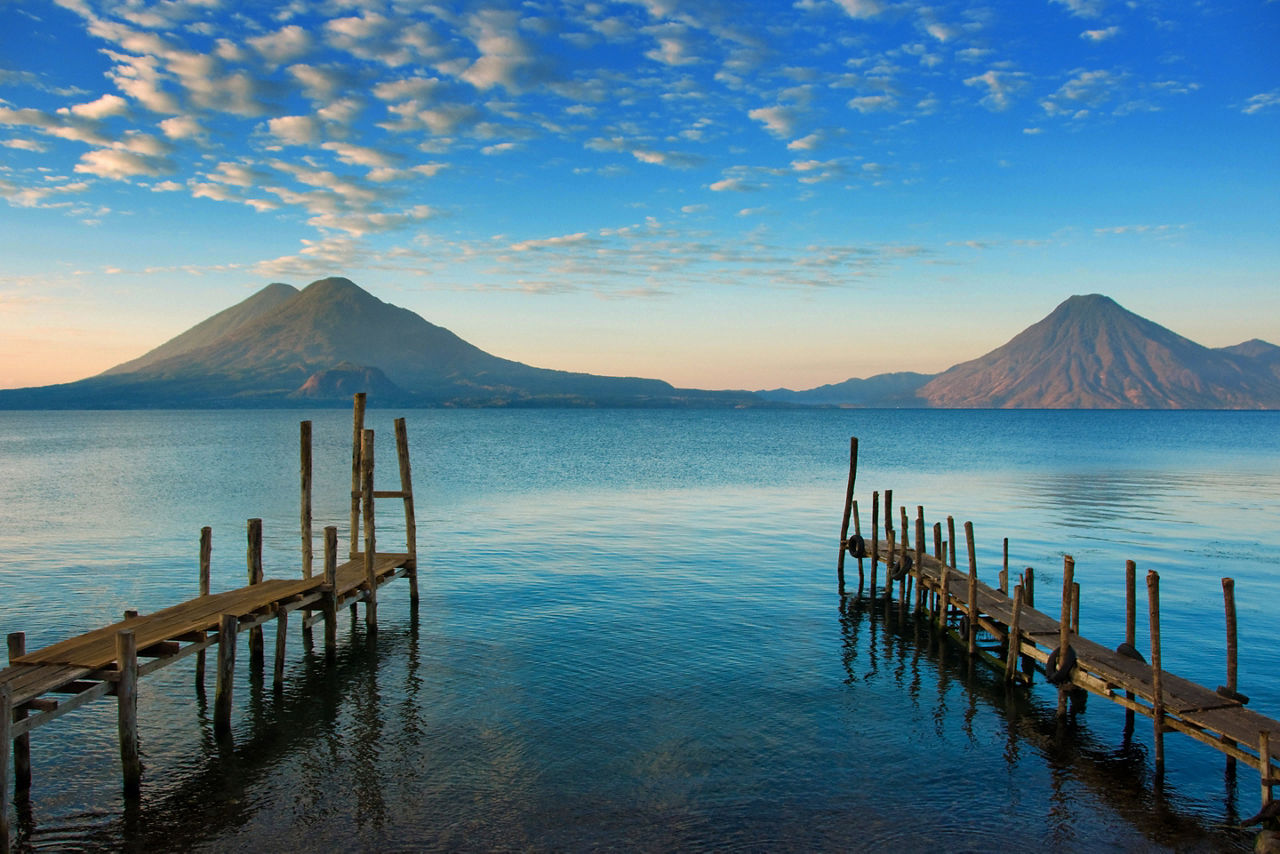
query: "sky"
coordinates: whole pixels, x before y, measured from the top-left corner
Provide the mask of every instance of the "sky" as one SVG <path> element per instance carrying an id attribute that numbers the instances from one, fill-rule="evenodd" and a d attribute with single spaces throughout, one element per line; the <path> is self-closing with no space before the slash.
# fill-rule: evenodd
<path id="1" fill-rule="evenodd" d="M 1280 338 L 1280 9 L 1277 0 L 994 0 L 985 3 L 876 0 L 534 0 L 500 3 L 357 0 L 269 4 L 208 0 L 0 0 L 0 388 L 74 381 L 129 360 L 277 280 L 297 286 L 338 274 L 497 355 L 545 368 L 660 378 L 686 388 L 802 388 L 901 369 L 935 373 L 996 348 L 1073 294 L 1098 293 L 1208 347 Z"/>

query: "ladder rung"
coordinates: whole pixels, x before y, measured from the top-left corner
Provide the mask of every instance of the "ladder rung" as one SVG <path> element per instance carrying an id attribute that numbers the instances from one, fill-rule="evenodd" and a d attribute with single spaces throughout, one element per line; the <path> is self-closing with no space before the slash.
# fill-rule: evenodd
<path id="1" fill-rule="evenodd" d="M 411 493 L 402 490 L 392 491 L 375 491 L 373 493 L 374 498 L 404 498 L 411 497 Z"/>

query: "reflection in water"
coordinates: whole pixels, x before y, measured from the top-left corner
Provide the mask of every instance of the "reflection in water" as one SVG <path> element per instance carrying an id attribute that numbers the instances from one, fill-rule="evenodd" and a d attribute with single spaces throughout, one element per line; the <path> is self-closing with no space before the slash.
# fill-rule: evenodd
<path id="1" fill-rule="evenodd" d="M 866 600 L 845 597 L 839 609 L 843 636 L 857 638 L 865 625 L 871 636 L 884 635 L 884 654 L 912 667 L 933 670 L 927 678 L 937 686 L 936 701 L 930 712 L 936 740 L 951 740 L 953 732 L 965 737 L 975 771 L 960 778 L 934 778 L 930 804 L 939 809 L 952 802 L 972 815 L 974 801 L 986 797 L 1005 803 L 1013 814 L 1042 808 L 1047 836 L 1040 846 L 1055 850 L 1098 847 L 1099 841 L 1080 837 L 1089 814 L 1104 808 L 1139 830 L 1150 844 L 1185 851 L 1250 850 L 1253 834 L 1235 828 L 1237 788 L 1233 774 L 1225 776 L 1222 821 L 1212 824 L 1188 811 L 1167 783 L 1159 783 L 1151 772 L 1146 749 L 1120 734 L 1115 748 L 1078 713 L 1059 721 L 1056 715 L 1056 695 L 1043 699 L 1025 688 L 1006 686 L 997 672 L 979 666 L 932 627 L 927 619 L 899 618 L 896 609 L 889 620 Z M 1029 760 L 1027 748 L 1046 762 L 1047 775 L 1042 801 L 1034 785 L 1014 785 Z M 897 827 L 868 847 L 911 844 Z M 1005 773 L 977 772 L 986 758 L 982 750 L 1001 757 Z M 911 758 L 919 749 L 908 729 L 899 750 Z M 1096 715 L 1107 727 L 1124 719 L 1122 713 Z M 986 729 L 995 724 L 1000 728 L 998 751 Z M 843 658 L 850 682 L 854 680 L 853 660 L 846 652 Z M 964 693 L 963 707 L 956 709 L 951 701 L 957 690 Z M 995 848 L 1009 848 L 1008 838 L 993 843 Z M 905 682 L 899 669 L 891 680 Z M 1117 848 L 1129 847 L 1110 839 Z"/>

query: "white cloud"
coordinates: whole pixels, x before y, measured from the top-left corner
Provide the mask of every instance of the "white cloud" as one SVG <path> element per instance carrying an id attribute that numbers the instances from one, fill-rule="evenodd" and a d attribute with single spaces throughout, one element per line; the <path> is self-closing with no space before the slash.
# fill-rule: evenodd
<path id="1" fill-rule="evenodd" d="M 162 158 L 119 149 L 97 149 L 84 153 L 74 168 L 75 172 L 116 180 L 123 180 L 135 176 L 158 176 L 172 173 L 174 169 L 173 165 Z"/>
<path id="2" fill-rule="evenodd" d="M 519 143 L 511 142 L 504 142 L 483 147 L 481 150 L 482 155 L 490 156 L 502 154 L 515 150 L 519 148 Z"/>
<path id="3" fill-rule="evenodd" d="M 1079 71 L 1053 94 L 1040 102 L 1042 106 L 1049 115 L 1067 116 L 1077 118 L 1087 115 L 1090 110 L 1096 108 L 1116 94 L 1121 84 L 1121 78 L 1109 71 L 1103 70 Z"/>
<path id="4" fill-rule="evenodd" d="M 47 150 L 45 146 L 36 140 L 18 139 L 13 139 L 0 142 L 5 147 L 18 150 L 24 150 L 34 152 L 43 152 Z"/>
<path id="5" fill-rule="evenodd" d="M 363 166 L 373 168 L 387 168 L 394 165 L 399 158 L 389 153 L 369 147 L 340 142 L 324 142 L 320 148 L 333 152 L 341 162 L 351 165 Z"/>
<path id="6" fill-rule="evenodd" d="M 248 38 L 246 42 L 266 60 L 273 64 L 279 64 L 297 59 L 309 53 L 314 47 L 314 42 L 309 32 L 297 25 L 288 25 L 275 32 L 261 36 Z"/>
<path id="7" fill-rule="evenodd" d="M 709 189 L 715 192 L 746 192 L 755 191 L 762 188 L 758 185 L 749 183 L 741 177 L 729 177 L 713 183 L 709 185 Z"/>
<path id="8" fill-rule="evenodd" d="M 119 96 L 111 94 L 105 94 L 93 102 L 75 105 L 69 108 L 60 108 L 58 112 L 64 114 L 71 114 L 93 120 L 99 120 L 110 117 L 127 115 L 128 111 L 128 102 Z"/>
<path id="9" fill-rule="evenodd" d="M 896 99 L 889 94 L 856 97 L 850 100 L 847 105 L 851 108 L 865 114 L 866 113 L 890 110 L 896 106 Z"/>
<path id="10" fill-rule="evenodd" d="M 1120 30 L 1119 26 L 1111 26 L 1106 28 L 1089 30 L 1083 31 L 1079 37 L 1094 42 L 1101 42 L 1112 38 L 1119 34 Z"/>
<path id="11" fill-rule="evenodd" d="M 1245 114 L 1254 114 L 1269 109 L 1280 106 L 1280 88 L 1269 92 L 1261 93 L 1252 96 L 1248 98 L 1242 110 Z"/>
<path id="12" fill-rule="evenodd" d="M 161 121 L 158 126 L 165 135 L 171 139 L 179 140 L 184 139 L 200 139 L 206 135 L 206 131 L 194 117 L 188 116 L 176 116 Z"/>
<path id="13" fill-rule="evenodd" d="M 1097 17 L 1102 14 L 1103 7 L 1105 6 L 1104 0 L 1053 0 L 1051 1 L 1067 7 L 1073 15 L 1080 17 Z"/>
<path id="14" fill-rule="evenodd" d="M 861 19 L 876 17 L 885 11 L 885 5 L 879 0 L 835 0 L 836 4 L 840 6 L 850 17 Z"/>
<path id="15" fill-rule="evenodd" d="M 582 245 L 594 242 L 585 231 L 572 234 L 542 239 L 531 239 L 518 242 L 510 245 L 508 250 L 520 252 L 545 248 Z"/>
<path id="16" fill-rule="evenodd" d="M 817 149 L 825 139 L 825 135 L 819 131 L 789 142 L 787 148 L 791 150 L 809 151 Z"/>
<path id="17" fill-rule="evenodd" d="M 979 100 L 983 105 L 995 111 L 1003 111 L 1011 105 L 1013 97 L 1027 87 L 1028 83 L 1026 73 L 989 69 L 984 74 L 964 79 L 965 85 L 972 87 L 986 87 L 986 94 Z"/>
<path id="18" fill-rule="evenodd" d="M 783 138 L 792 136 L 801 113 L 794 107 L 780 106 L 751 109 L 748 114 L 749 118 L 763 123 L 770 133 Z"/>
<path id="19" fill-rule="evenodd" d="M 309 145 L 315 143 L 320 138 L 320 125 L 315 119 L 309 116 L 283 116 L 268 120 L 267 124 L 269 132 L 281 141 L 291 145 Z"/>

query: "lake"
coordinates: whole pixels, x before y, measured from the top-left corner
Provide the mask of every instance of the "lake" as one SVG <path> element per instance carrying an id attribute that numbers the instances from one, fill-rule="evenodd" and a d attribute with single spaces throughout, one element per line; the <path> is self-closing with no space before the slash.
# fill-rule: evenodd
<path id="1" fill-rule="evenodd" d="M 122 799 L 113 701 L 95 702 L 33 733 L 34 792 L 11 809 L 18 847 L 88 850 L 1060 850 L 1249 850 L 1253 836 L 1229 826 L 1258 808 L 1257 773 L 1229 774 L 1221 755 L 1178 734 L 1167 735 L 1164 783 L 1153 782 L 1149 720 L 1125 738 L 1123 712 L 1096 698 L 1070 725 L 1054 722 L 1055 695 L 1044 686 L 1012 690 L 916 622 L 838 595 L 835 570 L 851 435 L 860 440 L 857 496 L 868 528 L 871 490 L 893 489 L 895 506 L 925 506 L 926 522 L 974 522 L 980 578 L 994 585 L 1007 536 L 1012 570 L 1035 566 L 1039 607 L 1056 616 L 1064 553 L 1075 556 L 1083 633 L 1108 646 L 1123 640 L 1124 560 L 1160 572 L 1164 667 L 1212 687 L 1226 682 L 1222 576 L 1234 577 L 1240 634 L 1239 687 L 1261 713 L 1280 717 L 1280 573 L 1280 413 L 1211 412 L 555 410 L 371 411 L 366 424 L 378 432 L 379 489 L 397 489 L 392 417 L 407 416 L 414 468 L 422 601 L 413 613 L 404 582 L 383 588 L 376 637 L 343 615 L 334 663 L 293 636 L 283 691 L 240 666 L 230 741 L 213 738 L 211 696 L 197 693 L 190 661 L 143 680 L 139 700 L 144 771 L 141 803 Z M 267 577 L 298 576 L 298 421 L 315 422 L 315 526 L 348 524 L 350 412 L 320 411 L 0 413 L 0 629 L 26 632 L 30 650 L 116 620 L 124 609 L 155 610 L 196 594 L 199 528 L 213 526 L 213 591 L 245 584 L 245 519 L 263 518 Z M 397 501 L 380 504 L 379 547 L 394 551 L 404 543 Z M 1138 648 L 1149 650 L 1144 593 L 1139 593 Z"/>

